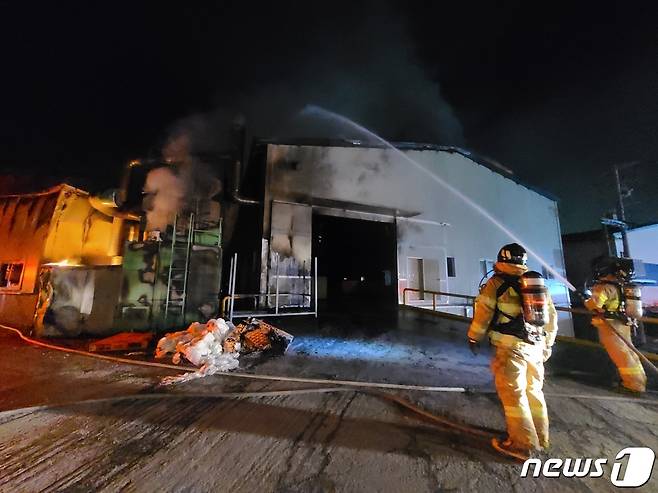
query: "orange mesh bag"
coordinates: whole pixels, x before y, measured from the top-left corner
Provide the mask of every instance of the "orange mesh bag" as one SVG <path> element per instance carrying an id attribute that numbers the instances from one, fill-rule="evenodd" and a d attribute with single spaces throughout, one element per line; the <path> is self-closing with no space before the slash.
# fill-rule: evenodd
<path id="1" fill-rule="evenodd" d="M 259 327 L 244 334 L 245 349 L 249 351 L 257 351 L 269 349 L 271 346 L 271 341 L 270 337 L 271 329 L 268 327 Z"/>

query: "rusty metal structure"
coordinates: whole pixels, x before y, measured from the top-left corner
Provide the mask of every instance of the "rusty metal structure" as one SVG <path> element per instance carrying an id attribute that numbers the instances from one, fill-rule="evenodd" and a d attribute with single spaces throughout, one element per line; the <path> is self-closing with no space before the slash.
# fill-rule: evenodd
<path id="1" fill-rule="evenodd" d="M 63 184 L 40 193 L 0 196 L 0 260 L 2 279 L 0 286 L 0 320 L 4 323 L 23 328 L 33 327 L 38 335 L 52 334 L 57 335 L 104 330 L 113 323 L 113 309 L 117 302 L 122 260 L 121 247 L 124 241 L 137 233 L 137 217 L 115 211 L 100 199 L 92 197 L 85 191 Z"/>

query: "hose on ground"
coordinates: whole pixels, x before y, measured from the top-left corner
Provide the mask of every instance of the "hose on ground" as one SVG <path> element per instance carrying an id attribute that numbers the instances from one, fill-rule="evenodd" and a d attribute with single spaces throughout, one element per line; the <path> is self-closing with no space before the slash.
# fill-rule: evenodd
<path id="1" fill-rule="evenodd" d="M 256 380 L 329 385 L 345 387 L 355 390 L 364 389 L 383 389 L 451 393 L 486 394 L 496 393 L 494 391 L 475 389 L 470 389 L 463 387 L 425 386 L 343 380 L 338 380 L 251 374 L 236 372 L 221 373 L 221 376 Z M 161 368 L 179 371 L 194 372 L 198 369 L 170 364 L 136 360 L 93 353 L 86 351 L 63 347 L 37 340 L 26 336 L 18 329 L 0 324 L 0 328 L 13 332 L 26 342 L 30 344 L 49 349 L 113 362 L 140 366 Z M 544 392 L 545 397 L 616 401 L 658 405 L 658 399 L 643 399 L 635 397 L 629 397 L 605 395 L 558 393 Z M 382 392 L 377 392 L 373 390 L 372 394 L 392 395 Z"/>
<path id="2" fill-rule="evenodd" d="M 654 374 L 658 375 L 658 368 L 640 351 L 618 331 L 615 327 L 606 320 L 604 318 L 600 318 L 607 327 L 626 345 L 629 350 L 630 350 L 638 356 L 642 362 L 644 362 L 646 367 L 650 369 Z"/>
<path id="3" fill-rule="evenodd" d="M 193 399 L 238 399 L 272 397 L 279 397 L 318 393 L 356 392 L 375 397 L 401 406 L 419 416 L 442 428 L 484 438 L 491 438 L 500 434 L 495 432 L 455 422 L 447 418 L 430 413 L 422 409 L 405 399 L 388 393 L 344 387 L 327 387 L 321 388 L 262 391 L 229 392 L 217 393 L 141 393 L 103 398 L 90 399 L 58 404 L 53 404 L 33 406 L 0 411 L 0 425 L 7 419 L 20 418 L 32 413 L 66 408 L 74 406 L 105 404 L 129 400 Z"/>

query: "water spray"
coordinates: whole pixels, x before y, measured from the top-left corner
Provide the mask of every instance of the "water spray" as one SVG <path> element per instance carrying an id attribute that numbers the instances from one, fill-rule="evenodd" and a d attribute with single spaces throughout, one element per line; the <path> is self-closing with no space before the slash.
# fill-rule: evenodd
<path id="1" fill-rule="evenodd" d="M 434 173 L 423 166 L 398 149 L 392 144 L 366 128 L 344 116 L 322 108 L 315 105 L 308 105 L 303 109 L 301 113 L 306 115 L 317 116 L 325 119 L 332 120 L 355 129 L 360 133 L 380 143 L 386 148 L 391 150 L 403 159 L 417 168 L 473 209 L 487 219 L 515 242 L 523 245 L 529 254 L 533 257 L 557 279 L 569 288 L 568 289 L 575 292 L 576 288 L 563 276 L 551 266 L 539 255 L 530 248 L 516 235 L 507 228 L 481 206 L 475 202 Z"/>

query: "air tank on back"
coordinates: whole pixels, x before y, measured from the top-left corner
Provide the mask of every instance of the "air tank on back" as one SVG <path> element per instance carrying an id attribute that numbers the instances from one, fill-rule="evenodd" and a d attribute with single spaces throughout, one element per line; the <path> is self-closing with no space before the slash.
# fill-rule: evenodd
<path id="1" fill-rule="evenodd" d="M 622 285 L 623 295 L 625 306 L 624 310 L 627 317 L 634 319 L 637 319 L 643 316 L 643 310 L 641 298 L 641 290 L 640 286 L 630 283 Z"/>
<path id="2" fill-rule="evenodd" d="M 520 282 L 523 316 L 526 322 L 532 325 L 541 326 L 548 324 L 549 320 L 549 293 L 541 274 L 535 271 L 529 271 L 521 276 Z"/>

